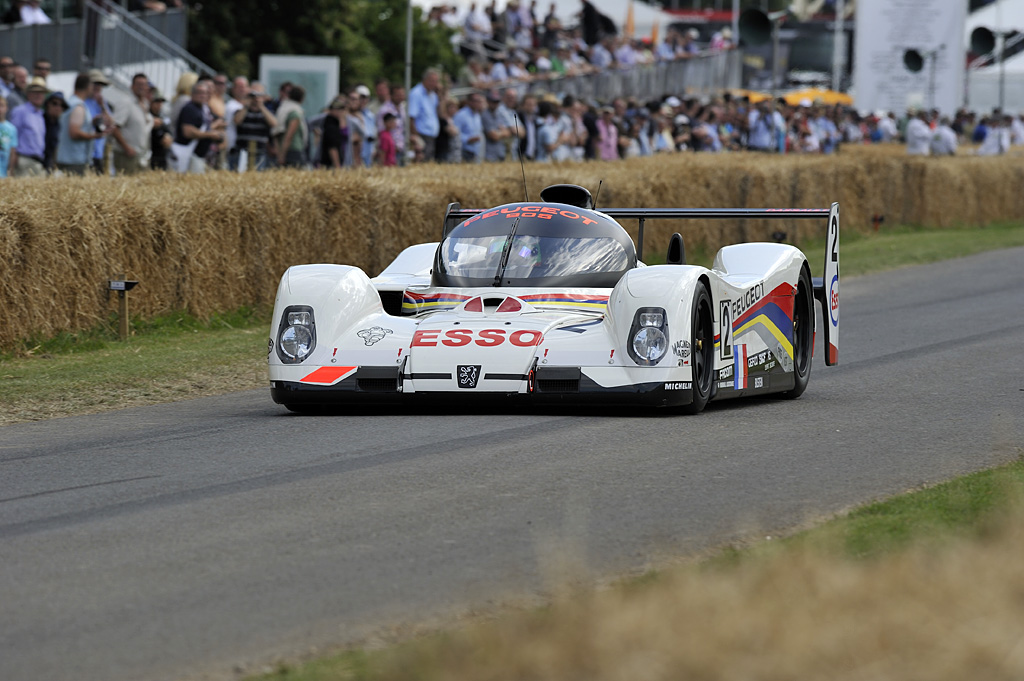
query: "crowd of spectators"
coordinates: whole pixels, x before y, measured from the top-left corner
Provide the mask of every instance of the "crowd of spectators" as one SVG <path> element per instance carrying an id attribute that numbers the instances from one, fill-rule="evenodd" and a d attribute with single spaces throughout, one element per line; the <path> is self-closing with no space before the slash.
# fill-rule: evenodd
<path id="1" fill-rule="evenodd" d="M 1004 154 L 1012 144 L 1024 144 L 1024 121 L 998 113 L 980 118 L 963 110 L 950 119 L 933 112 L 860 114 L 852 108 L 808 99 L 792 106 L 783 99 L 758 101 L 728 92 L 708 97 L 673 95 L 649 99 L 623 98 L 597 102 L 530 91 L 531 81 L 633 67 L 659 61 L 689 59 L 703 51 L 732 49 L 729 29 L 714 32 L 706 44 L 695 30 L 669 30 L 661 43 L 619 37 L 586 0 L 577 26 L 564 29 L 551 6 L 546 16 L 538 17 L 536 1 L 507 0 L 505 7 L 473 5 L 463 17 L 444 4 L 433 9 L 427 19 L 457 28 L 466 66 L 453 83 L 445 73 L 431 67 L 411 90 L 383 79 L 336 94 L 322 111 L 308 111 L 303 87 L 286 82 L 274 94 L 244 76 L 183 74 L 169 107 L 143 72 L 133 78 L 129 100 L 113 108 L 102 93 L 111 83 L 100 70 L 78 75 L 70 97 L 47 87 L 50 61 L 37 58 L 31 74 L 8 57 L 0 57 L 0 175 L 96 172 L 129 174 L 155 168 L 195 174 L 215 167 L 239 172 L 277 167 L 336 169 L 421 163 L 479 163 L 521 159 L 534 162 L 606 160 L 682 152 L 718 153 L 745 150 L 773 153 L 830 154 L 849 144 L 901 142 L 911 154 L 951 154 L 963 143 L 978 143 L 977 154 Z"/>

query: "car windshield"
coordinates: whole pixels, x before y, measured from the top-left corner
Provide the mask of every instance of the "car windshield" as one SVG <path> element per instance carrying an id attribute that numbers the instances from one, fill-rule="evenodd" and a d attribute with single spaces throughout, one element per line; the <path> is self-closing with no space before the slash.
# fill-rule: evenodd
<path id="1" fill-rule="evenodd" d="M 517 233 L 513 238 L 503 279 L 534 279 L 552 277 L 569 277 L 580 274 L 594 274 L 606 272 L 620 272 L 630 267 L 630 259 L 624 248 L 616 239 L 608 237 L 545 237 Z M 444 241 L 441 251 L 441 263 L 447 275 L 475 279 L 493 278 L 499 273 L 502 255 L 508 235 L 450 238 Z"/>

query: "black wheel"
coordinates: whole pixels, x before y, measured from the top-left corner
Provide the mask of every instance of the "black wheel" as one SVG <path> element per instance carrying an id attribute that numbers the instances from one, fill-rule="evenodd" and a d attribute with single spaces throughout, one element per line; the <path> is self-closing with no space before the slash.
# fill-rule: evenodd
<path id="1" fill-rule="evenodd" d="M 793 399 L 799 397 L 807 387 L 811 370 L 815 325 L 813 291 L 809 274 L 806 265 L 801 271 L 798 283 L 793 318 L 793 353 L 795 384 L 794 388 L 781 394 L 782 398 Z"/>
<path id="2" fill-rule="evenodd" d="M 714 352 L 714 332 L 711 299 L 704 282 L 698 282 L 695 291 L 692 309 L 691 342 L 693 376 L 692 381 L 692 402 L 682 408 L 683 413 L 696 414 L 702 411 L 710 398 L 713 378 Z"/>

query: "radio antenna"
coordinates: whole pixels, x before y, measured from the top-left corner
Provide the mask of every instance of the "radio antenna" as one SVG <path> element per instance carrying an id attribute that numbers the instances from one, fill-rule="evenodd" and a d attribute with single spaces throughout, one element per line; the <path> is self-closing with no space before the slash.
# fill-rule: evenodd
<path id="1" fill-rule="evenodd" d="M 525 174 L 525 168 L 523 160 L 522 150 L 519 144 L 519 118 L 517 113 L 513 113 L 516 130 L 516 142 L 515 140 L 516 149 L 520 162 L 523 181 L 525 200 L 529 203 L 528 189 Z"/>
<path id="2" fill-rule="evenodd" d="M 597 210 L 597 200 L 599 197 L 602 185 L 603 185 L 603 178 L 599 182 L 599 186 L 593 201 L 593 210 Z"/>

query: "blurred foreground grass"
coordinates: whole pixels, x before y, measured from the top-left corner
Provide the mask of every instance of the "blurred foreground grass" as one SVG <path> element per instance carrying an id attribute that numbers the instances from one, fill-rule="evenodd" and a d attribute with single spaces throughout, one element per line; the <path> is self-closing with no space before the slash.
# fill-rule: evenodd
<path id="1" fill-rule="evenodd" d="M 90 331 L 21 343 L 14 352 L 0 355 L 0 425 L 149 404 L 256 388 L 267 388 L 266 351 L 271 310 L 244 308 L 203 321 L 179 312 L 147 321 L 133 320 L 133 334 L 125 344 L 117 340 L 115 319 Z M 841 245 L 841 273 L 845 278 L 906 265 L 931 262 L 988 250 L 1024 245 L 1024 223 L 1001 223 L 982 228 L 933 229 L 902 227 L 868 234 L 844 233 Z M 820 277 L 824 248 L 823 241 L 799 243 L 809 259 L 813 271 Z M 714 254 L 693 250 L 688 253 L 688 262 L 710 266 Z"/>
<path id="2" fill-rule="evenodd" d="M 788 538 L 725 551 L 705 561 L 663 571 L 598 591 L 568 589 L 545 608 L 522 610 L 374 650 L 351 650 L 298 665 L 281 664 L 260 681 L 499 681 L 580 679 L 590 681 L 717 679 L 764 681 L 823 679 L 960 681 L 964 679 L 1013 680 L 1024 678 L 1024 570 L 1019 569 L 1024 556 L 1024 465 L 1019 448 L 1016 462 L 862 508 L 815 529 Z"/>

